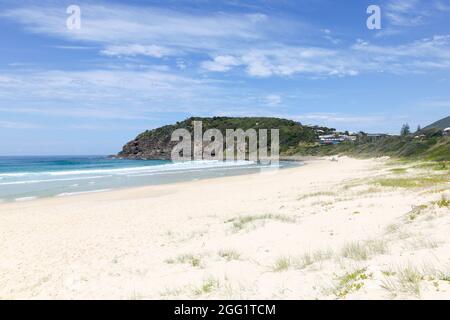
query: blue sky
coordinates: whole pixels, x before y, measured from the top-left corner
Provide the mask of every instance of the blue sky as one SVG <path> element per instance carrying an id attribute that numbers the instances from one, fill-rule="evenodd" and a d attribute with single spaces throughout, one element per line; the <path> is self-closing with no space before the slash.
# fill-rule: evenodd
<path id="1" fill-rule="evenodd" d="M 0 36 L 2 43 L 0 54 L 0 155 L 111 154 L 118 152 L 123 144 L 144 130 L 184 119 L 190 116 L 274 116 L 294 119 L 306 124 L 320 124 L 346 130 L 362 130 L 370 132 L 398 132 L 401 124 L 407 122 L 414 128 L 419 124 L 423 126 L 450 114 L 450 0 L 346 0 L 310 0 L 208 1 L 204 0 L 116 1 L 72 1 L 0 1 Z M 381 7 L 381 30 L 368 30 L 366 9 L 371 3 Z M 68 30 L 66 8 L 73 3 L 81 8 L 81 29 Z"/>

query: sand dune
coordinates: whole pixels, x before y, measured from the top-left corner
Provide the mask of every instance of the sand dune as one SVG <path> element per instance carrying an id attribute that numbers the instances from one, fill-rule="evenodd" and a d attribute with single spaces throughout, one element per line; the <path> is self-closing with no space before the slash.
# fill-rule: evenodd
<path id="1" fill-rule="evenodd" d="M 448 207 L 449 188 L 448 173 L 408 164 L 393 164 L 384 159 L 358 160 L 343 157 L 334 162 L 327 159 L 307 161 L 306 166 L 269 173 L 206 180 L 23 202 L 0 204 L 0 299 L 38 299 L 117 298 L 122 299 L 235 298 L 318 299 L 450 298 L 450 213 Z"/>

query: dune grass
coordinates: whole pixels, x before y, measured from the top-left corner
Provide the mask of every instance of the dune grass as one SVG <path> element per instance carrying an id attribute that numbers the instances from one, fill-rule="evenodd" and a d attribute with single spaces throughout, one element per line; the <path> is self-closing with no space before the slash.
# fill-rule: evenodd
<path id="1" fill-rule="evenodd" d="M 281 257 L 276 260 L 273 269 L 275 272 L 279 272 L 286 271 L 291 268 L 300 270 L 312 265 L 318 262 L 321 262 L 333 258 L 333 251 L 330 249 L 326 250 L 320 250 L 313 252 L 309 253 L 305 253 L 300 256 L 296 257 Z"/>
<path id="2" fill-rule="evenodd" d="M 223 249 L 218 252 L 219 256 L 227 260 L 227 261 L 238 260 L 240 259 L 240 253 L 235 250 L 231 249 Z"/>
<path id="3" fill-rule="evenodd" d="M 440 200 L 439 200 L 435 202 L 434 202 L 438 207 L 443 208 L 449 208 L 450 206 L 450 200 L 444 195 L 442 195 Z"/>
<path id="4" fill-rule="evenodd" d="M 364 286 L 364 282 L 372 277 L 372 275 L 367 273 L 366 267 L 361 269 L 357 269 L 353 271 L 345 273 L 345 274 L 336 278 L 337 282 L 332 291 L 334 295 L 335 295 L 339 298 L 345 298 L 349 294 L 355 292 L 359 290 Z"/>
<path id="5" fill-rule="evenodd" d="M 423 205 L 415 206 L 412 209 L 407 215 L 408 220 L 412 221 L 416 219 L 418 217 L 423 214 L 424 210 L 428 208 L 428 206 L 424 204 Z"/>
<path id="6" fill-rule="evenodd" d="M 291 258 L 287 257 L 281 257 L 277 259 L 273 268 L 273 271 L 278 272 L 287 271 L 291 266 L 292 261 Z"/>
<path id="7" fill-rule="evenodd" d="M 407 172 L 407 169 L 405 168 L 395 168 L 388 170 L 396 174 L 403 174 Z"/>
<path id="8" fill-rule="evenodd" d="M 409 265 L 402 268 L 398 268 L 397 272 L 391 272 L 396 276 L 393 278 L 385 278 L 382 282 L 382 288 L 390 292 L 391 294 L 396 295 L 399 293 L 403 293 L 410 294 L 416 296 L 420 296 L 420 282 L 424 279 L 424 275 L 415 267 Z"/>
<path id="9" fill-rule="evenodd" d="M 260 215 L 252 215 L 242 216 L 225 221 L 228 222 L 233 222 L 233 227 L 234 231 L 239 231 L 243 229 L 250 224 L 251 224 L 258 221 L 273 220 L 282 222 L 287 223 L 295 223 L 297 218 L 279 214 L 262 214 Z"/>
<path id="10" fill-rule="evenodd" d="M 220 287 L 220 281 L 214 278 L 209 278 L 204 280 L 203 280 L 202 284 L 198 287 L 194 289 L 194 294 L 197 296 L 208 294 L 216 290 Z"/>
<path id="11" fill-rule="evenodd" d="M 343 246 L 341 253 L 343 257 L 354 260 L 365 260 L 369 259 L 372 255 L 379 254 L 385 254 L 387 251 L 387 245 L 386 241 L 380 240 L 368 240 L 364 241 L 361 241 L 349 243 Z"/>
<path id="12" fill-rule="evenodd" d="M 318 191 L 320 192 L 315 192 L 302 195 L 297 198 L 297 200 L 301 200 L 313 197 L 326 196 L 334 196 L 338 194 L 336 192 L 326 191 Z"/>
<path id="13" fill-rule="evenodd" d="M 294 264 L 295 268 L 299 269 L 303 269 L 318 262 L 321 262 L 330 259 L 333 255 L 333 251 L 330 249 L 326 250 L 319 250 L 312 253 L 306 253 L 304 254 L 294 261 Z"/>
<path id="14" fill-rule="evenodd" d="M 383 178 L 377 179 L 373 181 L 374 184 L 379 185 L 383 187 L 411 188 L 415 188 L 435 186 L 436 184 L 440 184 L 447 183 L 450 179 L 450 174 L 442 174 L 444 175 L 422 176 L 415 177 L 395 178 Z"/>
<path id="15" fill-rule="evenodd" d="M 173 258 L 165 260 L 166 263 L 171 264 L 179 263 L 182 264 L 189 264 L 194 267 L 201 267 L 202 263 L 202 261 L 201 256 L 197 255 L 189 254 L 183 254 L 181 255 L 180 255 L 175 258 Z"/>

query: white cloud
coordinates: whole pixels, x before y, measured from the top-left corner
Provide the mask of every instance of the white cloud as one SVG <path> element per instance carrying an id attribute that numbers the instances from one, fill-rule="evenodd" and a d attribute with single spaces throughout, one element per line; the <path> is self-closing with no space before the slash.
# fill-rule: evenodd
<path id="1" fill-rule="evenodd" d="M 330 29 L 316 29 L 317 37 L 325 42 L 326 47 L 286 44 L 284 34 L 295 28 L 295 40 L 300 44 L 302 39 L 301 25 L 287 18 L 273 17 L 258 13 L 251 14 L 223 13 L 202 14 L 149 7 L 138 7 L 119 5 L 104 6 L 83 4 L 81 8 L 83 21 L 81 30 L 75 32 L 67 30 L 65 24 L 66 15 L 64 11 L 54 7 L 21 7 L 3 12 L 0 15 L 23 24 L 31 32 L 42 33 L 82 44 L 85 42 L 94 43 L 104 56 L 115 57 L 125 56 L 134 57 L 138 56 L 157 58 L 169 57 L 181 71 L 188 65 L 198 67 L 197 62 L 187 61 L 192 53 L 201 59 L 206 56 L 214 58 L 200 62 L 199 66 L 205 71 L 214 72 L 228 72 L 237 68 L 252 77 L 268 77 L 273 76 L 290 77 L 294 75 L 301 75 L 315 78 L 320 77 L 336 77 L 353 76 L 367 72 L 419 72 L 450 68 L 448 58 L 449 47 L 447 35 L 394 46 L 383 46 L 360 41 L 351 47 L 344 47 Z M 386 12 L 393 25 L 407 24 L 398 19 L 414 21 L 414 17 L 426 14 L 421 14 L 422 2 L 415 0 L 394 0 L 387 3 Z M 379 36 L 396 34 L 398 29 L 387 28 L 378 33 Z"/>
<path id="2" fill-rule="evenodd" d="M 103 54 L 109 56 L 135 56 L 140 55 L 158 58 L 162 58 L 162 57 L 175 54 L 174 50 L 167 48 L 155 45 L 148 45 L 133 44 L 129 45 L 112 45 L 107 47 L 100 52 Z"/>
<path id="3" fill-rule="evenodd" d="M 419 10 L 420 1 L 416 0 L 390 0 L 387 5 L 387 9 L 385 14 L 388 19 L 392 25 L 399 26 L 416 26 L 422 24 L 424 21 L 423 11 Z"/>
<path id="4" fill-rule="evenodd" d="M 165 112 L 189 110 L 189 108 L 202 108 L 206 102 L 222 92 L 212 80 L 201 80 L 189 77 L 184 77 L 167 72 L 152 70 L 109 70 L 67 71 L 55 70 L 53 71 L 31 71 L 0 75 L 0 112 L 7 113 L 33 114 L 47 116 L 61 116 L 121 119 L 133 120 L 146 119 L 150 117 L 149 112 Z"/>
<path id="5" fill-rule="evenodd" d="M 346 58 L 337 51 L 333 50 L 311 47 L 280 47 L 276 48 L 270 49 L 253 50 L 243 55 L 241 59 L 247 66 L 247 73 L 252 76 L 261 77 L 266 77 L 274 75 L 281 76 L 290 76 L 296 74 L 302 74 L 316 76 L 333 76 L 354 75 L 358 73 L 352 64 L 347 62 L 349 58 Z"/>
<path id="6" fill-rule="evenodd" d="M 238 59 L 233 56 L 229 55 L 220 55 L 222 56 L 217 56 L 211 61 L 204 61 L 202 64 L 202 68 L 209 71 L 219 72 L 223 72 L 228 71 L 233 67 L 240 65 L 241 63 Z"/>
<path id="7" fill-rule="evenodd" d="M 356 44 L 351 47 L 355 50 L 367 54 L 373 55 L 372 66 L 381 69 L 388 71 L 405 73 L 423 71 L 435 69 L 446 69 L 450 68 L 450 35 L 436 35 L 431 38 L 427 38 L 405 44 L 394 46 L 382 46 L 374 45 L 366 41 L 358 40 Z M 370 61 L 369 59 L 368 66 Z"/>
<path id="8" fill-rule="evenodd" d="M 261 14 L 231 14 L 219 13 L 203 15 L 153 7 L 137 7 L 108 4 L 107 6 L 84 4 L 80 6 L 82 11 L 82 26 L 80 30 L 72 31 L 67 29 L 65 22 L 67 15 L 58 7 L 41 6 L 21 7 L 3 12 L 1 16 L 20 22 L 30 31 L 59 37 L 69 40 L 79 40 L 96 42 L 108 45 L 122 45 L 126 43 L 140 44 L 144 46 L 153 45 L 172 48 L 182 48 L 188 50 L 207 50 L 218 49 L 226 42 L 235 43 L 236 41 L 258 39 L 262 37 L 266 28 L 268 18 Z"/>

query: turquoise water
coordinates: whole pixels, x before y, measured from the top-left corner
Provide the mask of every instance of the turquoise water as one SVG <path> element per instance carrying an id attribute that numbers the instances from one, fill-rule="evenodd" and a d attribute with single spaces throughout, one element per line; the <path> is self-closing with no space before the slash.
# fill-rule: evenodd
<path id="1" fill-rule="evenodd" d="M 186 181 L 216 177 L 256 173 L 268 167 L 256 163 L 245 161 L 224 162 L 214 161 L 197 161 L 176 163 L 166 160 L 127 160 L 111 159 L 104 156 L 57 156 L 47 157 L 42 156 L 38 157 L 0 157 L 0 202 L 13 201 L 25 201 L 38 198 L 56 196 L 60 197 L 69 196 L 85 193 L 102 192 L 119 188 Z M 288 162 L 281 162 L 279 167 L 284 168 L 299 165 L 298 163 Z"/>

